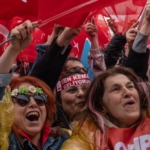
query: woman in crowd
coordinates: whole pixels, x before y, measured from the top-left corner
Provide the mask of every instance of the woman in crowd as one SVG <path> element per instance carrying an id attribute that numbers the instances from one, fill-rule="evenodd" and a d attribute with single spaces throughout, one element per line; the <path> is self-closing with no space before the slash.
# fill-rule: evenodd
<path id="1" fill-rule="evenodd" d="M 66 128 L 71 129 L 72 127 L 71 128 L 72 117 L 80 112 L 85 108 L 84 95 L 87 88 L 90 82 L 87 74 L 88 70 L 84 67 L 82 63 L 78 58 L 72 57 L 65 57 L 69 54 L 68 52 L 68 48 L 64 54 L 60 54 L 58 55 L 62 50 L 63 52 L 63 47 L 61 48 L 54 49 L 56 50 L 48 48 L 39 61 L 35 66 L 32 72 L 31 71 L 31 75 L 36 77 L 36 76 L 44 81 L 53 89 L 54 87 L 54 81 L 56 85 L 56 75 L 58 78 L 58 71 L 57 73 L 58 67 L 59 65 L 59 74 L 61 74 L 59 80 L 60 80 L 58 83 L 68 78 L 72 78 L 74 76 L 81 76 L 81 74 L 86 74 L 86 80 L 89 80 L 86 84 L 84 83 L 85 79 L 80 78 L 80 83 L 76 84 L 70 84 L 67 89 L 57 90 L 56 94 L 57 114 L 57 120 L 53 125 L 53 126 L 60 125 Z M 93 60 L 94 69 L 93 71 L 95 75 L 95 76 L 102 71 L 106 69 L 104 61 L 104 56 L 99 47 L 98 40 L 97 29 L 95 25 L 89 22 L 86 26 L 86 32 L 91 36 L 92 42 L 90 53 L 90 60 L 94 59 Z M 60 56 L 59 60 L 57 57 L 51 58 L 53 56 L 49 54 L 53 52 L 51 51 L 55 51 L 53 53 L 57 54 L 56 56 Z M 52 61 L 57 58 L 57 63 L 52 63 Z M 69 36 L 71 34 L 66 32 L 65 35 Z M 54 41 L 53 41 L 50 47 L 54 46 Z M 44 47 L 39 46 L 39 50 L 42 47 L 44 51 Z M 83 88 L 79 88 L 78 85 L 83 86 Z M 66 98 L 65 93 L 69 94 Z M 41 68 L 45 73 L 41 72 Z M 58 88 L 58 84 L 57 83 L 56 88 L 57 89 Z M 61 38 L 61 34 L 58 38 L 59 39 Z M 61 69 L 63 73 L 60 73 Z M 76 83 L 73 80 L 72 83 Z M 80 100 L 80 105 L 76 103 L 79 103 Z M 53 33 L 55 31 L 55 27 L 54 29 Z M 65 28 L 65 30 L 63 32 L 67 30 Z M 68 59 L 65 61 L 63 60 Z M 64 66 L 61 65 L 64 64 Z"/>
<path id="2" fill-rule="evenodd" d="M 85 68 L 75 66 L 77 67 L 72 67 L 69 69 L 63 72 L 62 73 L 58 82 L 56 86 L 56 94 L 57 112 L 57 120 L 54 125 L 55 126 L 60 125 L 63 127 L 70 129 L 72 129 L 71 124 L 75 115 L 83 111 L 86 107 L 87 106 L 85 100 L 85 93 L 89 86 L 90 82 L 89 75 L 88 77 L 87 71 Z"/>
<path id="3" fill-rule="evenodd" d="M 11 81 L 10 86 L 12 91 L 11 94 L 14 105 L 14 109 L 15 113 L 14 120 L 12 127 L 12 131 L 10 135 L 9 136 L 9 145 L 10 143 L 9 149 L 11 150 L 32 149 L 39 150 L 43 149 L 48 150 L 56 149 L 59 150 L 61 145 L 66 138 L 67 140 L 68 134 L 63 132 L 59 134 L 59 132 L 51 128 L 51 124 L 52 124 L 55 118 L 56 109 L 55 106 L 55 102 L 53 94 L 50 89 L 45 83 L 38 79 L 33 77 L 29 77 L 27 76 L 25 77 L 15 78 Z"/>
<path id="4" fill-rule="evenodd" d="M 55 124 L 56 125 L 63 123 L 64 127 L 72 129 L 71 124 L 71 122 L 75 119 L 73 119 L 75 115 L 83 111 L 86 107 L 85 98 L 85 94 L 90 82 L 88 78 L 88 71 L 83 65 L 80 60 L 74 57 L 68 57 L 64 65 L 59 81 L 56 86 L 56 94 L 57 108 L 58 106 L 57 112 L 58 116 L 57 121 Z M 88 64 L 92 64 L 92 59 L 93 61 L 93 71 L 95 76 L 97 75 L 106 69 L 105 63 L 104 60 L 104 56 L 101 50 L 100 49 L 98 41 L 97 27 L 92 23 L 88 23 L 85 27 L 86 32 L 91 38 L 91 45 L 90 54 L 88 58 L 88 59 L 90 63 Z M 83 78 L 77 79 L 79 78 L 74 78 L 78 81 L 79 80 L 78 84 L 72 84 L 78 82 L 71 81 L 71 85 L 69 80 L 68 82 L 70 84 L 67 84 L 67 82 L 64 82 L 68 85 L 66 89 L 67 90 L 61 89 L 62 90 L 57 90 L 61 84 L 59 83 L 71 78 L 71 80 L 73 76 L 83 76 L 83 77 Z M 89 82 L 84 82 L 87 80 Z M 86 76 L 86 78 L 85 79 L 84 76 Z"/>
<path id="5" fill-rule="evenodd" d="M 149 148 L 147 143 L 149 140 L 148 134 L 149 134 L 149 103 L 149 92 L 146 85 L 131 71 L 127 69 L 123 68 L 115 68 L 105 72 L 100 75 L 95 79 L 87 92 L 86 99 L 88 103 L 88 109 L 81 114 L 80 112 L 80 122 L 74 123 L 72 134 L 71 138 L 64 143 L 62 150 L 69 149 L 73 150 L 74 149 L 82 150 L 89 149 L 93 150 L 96 149 L 132 149 Z M 149 17 L 150 18 L 149 7 L 150 3 L 147 3 L 146 7 L 143 21 L 142 26 L 139 32 L 135 38 L 135 30 L 132 34 L 127 32 L 127 34 L 130 38 L 134 37 L 135 40 L 131 49 L 127 60 L 125 66 L 132 68 L 139 76 L 145 79 L 145 75 L 147 70 L 148 55 L 148 50 L 146 47 L 148 39 L 148 31 L 150 27 Z M 142 61 L 142 63 L 139 62 Z"/>
<path id="6" fill-rule="evenodd" d="M 0 139 L 0 145 L 3 150 L 7 149 L 8 145 L 10 150 L 19 150 L 24 149 L 28 150 L 30 149 L 35 150 L 39 150 L 43 149 L 48 150 L 55 150 L 53 149 L 59 150 L 64 140 L 68 139 L 68 133 L 64 132 L 59 129 L 52 129 L 50 125 L 54 122 L 56 110 L 54 97 L 51 90 L 45 83 L 38 79 L 33 77 L 24 77 L 16 78 L 12 80 L 10 85 L 11 89 L 11 96 L 9 96 L 10 92 L 10 89 L 6 88 L 4 95 L 4 91 L 5 87 L 9 84 L 12 74 L 8 74 L 12 65 L 14 59 L 20 51 L 29 45 L 32 39 L 31 34 L 33 30 L 33 23 L 29 22 L 31 21 L 27 21 L 22 24 L 14 28 L 11 32 L 11 36 L 17 37 L 13 40 L 12 40 L 6 51 L 5 51 L 0 60 L 0 64 L 1 68 L 0 73 L 1 73 L 0 84 L 0 96 L 2 100 L 0 103 L 0 106 L 5 106 L 3 110 L 0 117 L 1 121 L 1 126 L 0 131 L 2 137 L 6 139 Z M 7 139 L 9 133 L 9 144 L 8 144 Z M 12 96 L 12 100 L 14 104 L 10 101 Z M 14 107 L 14 113 L 13 113 L 13 105 Z M 11 134 L 10 131 L 10 126 L 11 127 Z"/>
<path id="7" fill-rule="evenodd" d="M 150 139 L 149 136 L 150 120 L 149 107 L 149 92 L 147 87 L 145 83 L 140 81 L 140 80 L 133 72 L 133 71 L 127 68 L 116 67 L 106 71 L 95 78 L 87 92 L 86 99 L 88 105 L 88 109 L 85 115 L 83 114 L 82 120 L 74 128 L 72 137 L 65 142 L 62 147 L 62 150 L 68 149 L 77 149 L 81 150 L 89 149 L 93 150 L 96 149 L 113 149 L 117 150 L 122 149 L 132 149 L 148 148 L 150 147 L 148 143 Z"/>
<path id="8" fill-rule="evenodd" d="M 47 83 L 51 89 L 54 89 L 61 73 L 61 71 L 64 71 L 69 69 L 73 67 L 77 67 L 84 68 L 82 62 L 78 59 L 74 57 L 69 58 L 68 56 L 71 50 L 71 46 L 70 44 L 67 48 L 62 54 L 63 49 L 64 51 L 64 46 L 67 40 L 73 36 L 74 36 L 78 35 L 81 29 L 82 28 L 76 29 L 71 29 L 65 28 L 63 32 L 58 36 L 59 31 L 63 28 L 62 27 L 57 25 L 56 27 L 56 24 L 51 35 L 46 44 L 37 46 L 37 50 L 41 56 L 38 60 L 38 61 L 34 63 L 34 66 L 32 71 L 29 75 L 37 77 Z M 97 28 L 93 23 L 89 23 L 85 26 L 85 30 L 87 34 L 91 37 L 91 45 L 90 54 L 88 57 L 89 65 L 93 70 L 93 72 L 94 76 L 95 76 L 106 69 L 105 63 L 104 60 L 104 55 L 100 48 L 98 41 L 98 35 Z"/>

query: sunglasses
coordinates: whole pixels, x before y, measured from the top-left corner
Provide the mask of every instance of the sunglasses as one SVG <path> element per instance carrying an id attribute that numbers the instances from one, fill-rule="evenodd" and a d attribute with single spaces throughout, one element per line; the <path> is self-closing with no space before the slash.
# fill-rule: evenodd
<path id="1" fill-rule="evenodd" d="M 69 69 L 62 72 L 62 74 L 64 74 L 68 72 L 71 73 L 81 73 L 82 70 L 84 73 L 88 73 L 88 68 L 83 68 L 76 66 L 77 67 L 73 67 Z"/>
<path id="2" fill-rule="evenodd" d="M 38 95 L 36 94 L 31 95 L 23 94 L 18 94 L 17 96 L 13 96 L 11 97 L 15 99 L 17 104 L 22 107 L 25 107 L 30 101 L 30 97 L 33 97 L 34 100 L 38 106 L 42 106 L 45 105 L 46 101 L 47 103 L 47 95 L 43 94 Z"/>

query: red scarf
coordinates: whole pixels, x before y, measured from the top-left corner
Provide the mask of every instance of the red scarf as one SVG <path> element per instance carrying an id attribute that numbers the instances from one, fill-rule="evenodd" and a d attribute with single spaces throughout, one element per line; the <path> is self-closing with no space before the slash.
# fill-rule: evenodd
<path id="1" fill-rule="evenodd" d="M 42 137 L 41 136 L 42 142 L 42 147 L 44 147 L 44 145 L 49 136 L 49 135 L 51 131 L 51 127 L 49 125 L 45 124 L 42 129 L 41 135 Z M 28 135 L 24 132 L 22 130 L 21 135 L 31 142 L 32 144 L 31 138 L 28 136 L 30 135 Z"/>
<path id="2" fill-rule="evenodd" d="M 150 118 L 146 117 L 145 119 L 142 123 L 135 127 L 127 128 L 119 128 L 113 127 L 109 128 L 109 133 L 108 142 L 110 149 L 117 150 L 150 150 Z"/>

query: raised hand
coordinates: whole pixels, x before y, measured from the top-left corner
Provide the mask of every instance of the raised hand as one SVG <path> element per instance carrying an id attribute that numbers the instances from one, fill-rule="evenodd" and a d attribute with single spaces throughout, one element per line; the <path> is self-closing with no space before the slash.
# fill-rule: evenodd
<path id="1" fill-rule="evenodd" d="M 107 19 L 107 21 L 108 25 L 114 34 L 116 34 L 118 32 L 118 28 L 116 24 L 115 23 L 114 19 Z"/>
<path id="2" fill-rule="evenodd" d="M 138 32 L 138 30 L 136 28 L 139 23 L 138 21 L 136 22 L 130 27 L 128 31 L 127 30 L 125 36 L 127 41 L 129 45 L 129 47 L 132 45 L 135 39 Z"/>
<path id="3" fill-rule="evenodd" d="M 87 34 L 91 37 L 97 37 L 98 35 L 98 30 L 97 26 L 93 23 L 90 22 L 85 25 L 85 30 Z"/>
<path id="4" fill-rule="evenodd" d="M 78 29 L 66 27 L 59 37 L 58 36 L 57 43 L 59 46 L 64 46 L 65 43 L 73 37 L 78 35 L 80 32 L 82 28 L 83 27 L 76 28 Z"/>
<path id="5" fill-rule="evenodd" d="M 149 24 L 150 22 L 150 0 L 149 3 L 148 1 L 146 5 L 145 8 L 144 20 L 148 22 Z"/>
<path id="6" fill-rule="evenodd" d="M 25 48 L 31 43 L 32 39 L 33 25 L 37 23 L 37 22 L 32 23 L 28 20 L 26 21 L 22 24 L 18 26 L 17 26 L 13 29 L 12 30 L 10 36 L 10 37 L 15 36 L 16 36 L 16 38 L 10 42 L 10 45 L 14 50 L 19 51 L 20 51 Z"/>

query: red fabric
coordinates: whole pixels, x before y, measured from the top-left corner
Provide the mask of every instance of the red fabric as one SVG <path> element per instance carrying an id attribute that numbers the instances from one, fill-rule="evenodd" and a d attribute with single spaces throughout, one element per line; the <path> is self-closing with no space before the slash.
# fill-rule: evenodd
<path id="1" fill-rule="evenodd" d="M 42 44 L 46 42 L 47 41 L 47 37 L 45 33 L 39 29 L 37 27 L 32 34 L 33 38 L 33 40 L 29 46 L 19 53 L 18 57 L 17 58 L 21 56 L 22 55 L 24 55 L 28 57 L 28 61 L 29 63 L 33 63 L 37 55 L 37 51 L 35 49 L 36 44 Z"/>
<path id="2" fill-rule="evenodd" d="M 84 74 L 80 75 L 75 75 L 64 78 L 63 79 L 58 81 L 56 87 L 56 92 L 60 92 L 59 91 L 68 89 L 70 86 L 74 86 L 84 84 L 90 84 L 90 80 L 88 74 Z"/>
<path id="3" fill-rule="evenodd" d="M 71 57 L 76 57 L 80 59 L 84 45 L 85 40 L 88 36 L 85 31 L 84 28 L 83 28 L 78 36 L 75 36 L 71 42 L 72 48 L 72 49 L 69 55 Z"/>
<path id="4" fill-rule="evenodd" d="M 39 0 L 39 9 L 38 7 L 39 13 L 39 19 L 43 20 L 51 18 L 51 21 L 48 25 L 55 23 L 60 24 L 65 26 L 74 27 L 78 27 L 83 24 L 89 14 L 90 13 L 94 12 L 99 9 L 104 7 L 105 6 L 109 6 L 113 4 L 121 2 L 126 0 L 113 0 L 109 1 L 95 0 L 70 0 L 72 1 L 64 0 L 57 0 L 53 1 L 47 0 Z M 93 2 L 92 4 L 86 5 L 88 2 Z M 43 30 L 45 28 L 44 26 Z M 65 14 L 62 14 L 63 13 Z M 52 18 L 53 17 L 53 20 Z"/>
<path id="5" fill-rule="evenodd" d="M 109 129 L 108 133 L 109 133 L 108 141 L 110 149 L 119 150 L 150 150 L 150 118 L 147 117 L 138 127 L 124 128 L 116 128 L 114 127 Z"/>
<path id="6" fill-rule="evenodd" d="M 102 15 L 97 15 L 94 20 L 94 21 L 98 28 L 98 33 L 99 45 L 103 48 L 101 49 L 105 49 L 110 41 L 111 37 L 109 33 L 109 31 L 108 26 L 107 26 L 105 21 Z"/>
<path id="7" fill-rule="evenodd" d="M 44 147 L 44 145 L 49 136 L 49 135 L 51 131 L 51 127 L 49 125 L 45 124 L 43 127 L 41 134 L 42 140 L 42 147 Z M 21 135 L 31 142 L 32 144 L 31 139 L 26 133 L 22 131 L 21 134 Z"/>
<path id="8" fill-rule="evenodd" d="M 23 22 L 23 18 L 19 17 L 15 17 L 9 20 L 0 20 L 0 35 L 1 39 L 0 37 L 0 43 L 6 40 L 12 28 L 13 28 Z M 5 49 L 9 44 L 8 42 L 6 45 L 5 43 L 5 45 L 0 47 L 0 56 L 1 56 Z"/>
<path id="9" fill-rule="evenodd" d="M 147 1 L 147 0 L 130 0 L 117 4 L 110 6 L 112 7 L 107 7 L 105 8 L 105 12 L 107 11 L 108 16 L 110 16 L 113 20 L 114 18 L 116 25 L 117 23 L 118 28 L 118 32 L 119 32 L 123 33 L 122 32 L 127 30 L 133 23 L 133 22 L 137 21 Z"/>
<path id="10" fill-rule="evenodd" d="M 51 131 L 51 127 L 49 125 L 45 124 L 43 127 L 42 132 L 42 147 L 44 147 L 44 145 L 49 136 L 49 135 Z"/>
<path id="11" fill-rule="evenodd" d="M 32 34 L 33 38 L 33 40 L 29 46 L 19 53 L 18 57 L 16 58 L 18 59 L 22 56 L 26 56 L 28 58 L 28 62 L 31 63 L 33 63 L 37 55 L 37 53 L 35 49 L 35 45 L 38 44 L 42 44 L 46 42 L 47 40 L 47 36 L 44 32 L 37 28 L 36 28 Z M 0 20 L 0 25 L 3 25 L 8 31 L 8 33 L 16 26 L 22 23 L 28 18 L 32 21 L 36 19 L 33 17 L 27 16 L 23 16 L 25 17 L 15 17 L 10 20 L 6 21 L 4 21 Z M 8 47 L 9 43 L 6 44 L 2 47 L 0 47 L 0 55 L 2 55 L 2 54 L 7 47 Z M 6 38 L 8 35 L 4 37 L 4 33 L 3 36 L 1 34 L 0 42 L 2 42 L 6 40 Z M 4 31 L 2 30 L 1 29 L 0 27 L 0 30 L 1 31 Z"/>
<path id="12" fill-rule="evenodd" d="M 0 0 L 0 20 L 8 20 L 16 16 L 28 16 L 37 17 L 38 15 L 38 0 Z"/>

